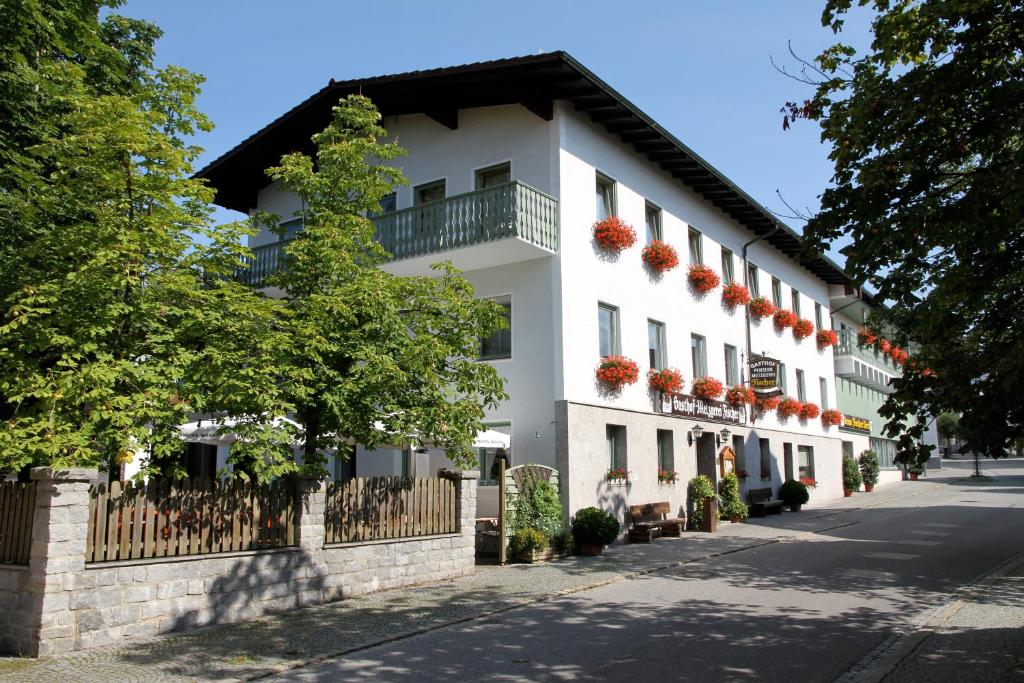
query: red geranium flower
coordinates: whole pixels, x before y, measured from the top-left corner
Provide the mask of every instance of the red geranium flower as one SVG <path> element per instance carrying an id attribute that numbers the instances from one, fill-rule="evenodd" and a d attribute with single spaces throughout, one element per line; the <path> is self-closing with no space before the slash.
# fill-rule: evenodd
<path id="1" fill-rule="evenodd" d="M 738 283 L 734 282 L 724 286 L 722 299 L 728 306 L 733 307 L 747 305 L 750 301 L 750 294 L 746 287 Z"/>
<path id="2" fill-rule="evenodd" d="M 595 223 L 593 227 L 595 239 L 601 248 L 610 251 L 621 251 L 634 245 L 636 241 L 636 233 L 634 229 L 616 216 L 610 216 Z"/>
<path id="3" fill-rule="evenodd" d="M 622 356 L 606 356 L 601 362 L 596 371 L 597 380 L 612 388 L 619 388 L 625 385 L 635 383 L 639 375 L 639 369 L 637 363 Z"/>
<path id="4" fill-rule="evenodd" d="M 821 419 L 822 425 L 827 429 L 833 426 L 839 426 L 842 422 L 842 414 L 839 410 L 833 409 L 828 409 L 821 412 Z"/>
<path id="5" fill-rule="evenodd" d="M 709 377 L 705 377 L 694 380 L 691 392 L 693 395 L 709 399 L 717 399 L 722 395 L 724 387 L 722 382 L 716 379 Z"/>
<path id="6" fill-rule="evenodd" d="M 773 315 L 775 311 L 775 307 L 769 300 L 764 297 L 756 297 L 751 302 L 749 306 L 751 315 L 757 319 L 762 319 Z"/>
<path id="7" fill-rule="evenodd" d="M 675 248 L 664 242 L 655 240 L 645 247 L 642 253 L 642 258 L 645 263 L 653 269 L 659 272 L 664 272 L 675 268 L 679 263 L 679 258 Z"/>
<path id="8" fill-rule="evenodd" d="M 836 346 L 838 343 L 838 336 L 835 330 L 829 329 L 822 329 L 817 332 L 816 339 L 818 348 L 822 350 L 830 346 Z"/>
<path id="9" fill-rule="evenodd" d="M 861 346 L 872 346 L 877 340 L 877 336 L 871 332 L 866 328 L 862 328 L 858 333 L 858 341 Z"/>
<path id="10" fill-rule="evenodd" d="M 792 398 L 786 397 L 779 402 L 777 409 L 778 414 L 780 419 L 784 420 L 799 414 L 803 407 L 801 402 Z"/>
<path id="11" fill-rule="evenodd" d="M 773 397 L 761 398 L 756 399 L 756 406 L 759 411 L 763 413 L 772 411 L 778 409 L 780 405 L 781 399 L 778 395 Z"/>
<path id="12" fill-rule="evenodd" d="M 814 325 L 810 320 L 804 319 L 798 319 L 793 326 L 793 335 L 796 340 L 801 340 L 809 336 L 814 333 Z"/>
<path id="13" fill-rule="evenodd" d="M 878 345 L 882 353 L 888 354 L 892 347 L 891 342 L 887 341 L 889 340 L 882 339 Z"/>
<path id="14" fill-rule="evenodd" d="M 648 374 L 648 379 L 650 388 L 664 393 L 673 394 L 677 394 L 681 392 L 684 386 L 684 380 L 680 371 L 670 368 L 659 370 L 650 370 Z"/>
<path id="15" fill-rule="evenodd" d="M 803 404 L 800 411 L 800 419 L 807 420 L 816 418 L 820 415 L 820 410 L 819 406 L 811 402 Z"/>
<path id="16" fill-rule="evenodd" d="M 696 264 L 689 267 L 688 278 L 694 289 L 703 294 L 710 292 L 720 284 L 720 276 L 707 266 L 702 264 Z"/>
<path id="17" fill-rule="evenodd" d="M 795 313 L 785 309 L 777 309 L 774 314 L 774 325 L 779 330 L 792 327 L 796 324 L 798 319 Z"/>
<path id="18" fill-rule="evenodd" d="M 755 395 L 753 391 L 750 387 L 743 385 L 734 385 L 725 393 L 725 401 L 736 406 L 755 403 Z"/>

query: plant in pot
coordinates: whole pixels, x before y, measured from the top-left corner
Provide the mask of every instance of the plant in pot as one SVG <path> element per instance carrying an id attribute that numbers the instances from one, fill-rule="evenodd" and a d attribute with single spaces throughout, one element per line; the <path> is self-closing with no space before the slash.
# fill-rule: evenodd
<path id="1" fill-rule="evenodd" d="M 634 229 L 616 216 L 610 216 L 595 223 L 593 229 L 595 240 L 603 250 L 611 252 L 619 252 L 635 245 L 637 235 Z"/>
<path id="2" fill-rule="evenodd" d="M 574 545 L 584 554 L 593 556 L 600 555 L 604 546 L 614 541 L 619 536 L 620 524 L 617 519 L 610 514 L 595 507 L 588 507 L 577 511 L 572 523 L 571 528 Z"/>
<path id="3" fill-rule="evenodd" d="M 878 456 L 874 451 L 866 450 L 859 455 L 859 464 L 864 486 L 865 492 L 872 492 L 879 479 L 880 467 Z"/>
<path id="4" fill-rule="evenodd" d="M 749 307 L 750 313 L 753 319 L 758 320 L 771 316 L 775 313 L 775 308 L 772 302 L 763 296 L 758 296 L 751 300 Z"/>
<path id="5" fill-rule="evenodd" d="M 689 517 L 691 530 L 710 530 L 709 520 L 704 520 L 704 513 L 705 501 L 716 497 L 714 486 L 710 479 L 705 475 L 699 475 L 690 480 L 688 487 L 688 498 L 691 509 Z"/>
<path id="6" fill-rule="evenodd" d="M 806 485 L 799 481 L 793 480 L 787 480 L 781 486 L 779 492 L 779 498 L 792 512 L 799 512 L 802 506 L 809 501 L 809 494 Z"/>
<path id="7" fill-rule="evenodd" d="M 850 455 L 844 454 L 842 460 L 842 475 L 844 494 L 845 497 L 850 497 L 854 491 L 859 490 L 862 480 L 860 469 L 856 460 Z"/>
<path id="8" fill-rule="evenodd" d="M 734 523 L 740 522 L 748 516 L 748 509 L 746 504 L 741 500 L 740 493 L 739 481 L 735 473 L 729 473 L 724 476 L 719 484 L 719 497 L 721 502 L 720 515 L 721 519 L 728 519 Z"/>
<path id="9" fill-rule="evenodd" d="M 635 383 L 639 376 L 639 368 L 636 362 L 620 355 L 612 355 L 602 359 L 596 371 L 596 378 L 602 385 L 612 390 L 618 390 L 626 385 Z"/>
<path id="10" fill-rule="evenodd" d="M 669 244 L 657 240 L 653 240 L 642 252 L 642 259 L 650 268 L 659 273 L 668 271 L 679 265 L 679 259 L 676 250 Z"/>
<path id="11" fill-rule="evenodd" d="M 510 539 L 509 548 L 515 558 L 522 562 L 534 562 L 544 553 L 550 549 L 551 539 L 545 532 L 532 528 L 524 528 L 515 532 Z"/>
<path id="12" fill-rule="evenodd" d="M 924 469 L 922 464 L 916 462 L 907 465 L 906 470 L 911 481 L 917 481 L 919 476 L 924 473 Z"/>

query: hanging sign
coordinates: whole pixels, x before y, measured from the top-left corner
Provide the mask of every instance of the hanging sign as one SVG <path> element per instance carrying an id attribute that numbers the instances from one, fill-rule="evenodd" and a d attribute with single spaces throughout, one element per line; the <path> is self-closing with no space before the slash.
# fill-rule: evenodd
<path id="1" fill-rule="evenodd" d="M 746 416 L 743 408 L 726 403 L 693 396 L 675 395 L 670 395 L 662 393 L 661 412 L 681 417 L 713 421 L 739 425 L 744 425 Z"/>
<path id="2" fill-rule="evenodd" d="M 839 429 L 846 431 L 865 434 L 870 434 L 871 430 L 871 422 L 867 419 L 849 415 L 843 413 L 843 419 Z"/>
<path id="3" fill-rule="evenodd" d="M 779 361 L 766 356 L 751 356 L 748 366 L 751 387 L 757 398 L 768 398 L 781 395 L 783 393 L 779 384 Z"/>

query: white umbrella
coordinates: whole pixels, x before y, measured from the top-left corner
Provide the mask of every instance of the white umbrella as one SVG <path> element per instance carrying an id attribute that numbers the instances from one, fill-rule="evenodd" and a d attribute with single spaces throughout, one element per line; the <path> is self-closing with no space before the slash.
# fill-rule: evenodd
<path id="1" fill-rule="evenodd" d="M 508 449 L 512 440 L 510 435 L 494 430 L 487 430 L 476 434 L 473 444 L 473 448 L 503 448 Z"/>
<path id="2" fill-rule="evenodd" d="M 187 442 L 231 443 L 238 439 L 236 435 L 230 431 L 219 433 L 226 426 L 229 430 L 240 422 L 232 417 L 224 419 L 209 419 L 186 423 L 178 427 L 182 439 Z M 300 427 L 295 421 L 282 417 L 276 417 L 273 422 L 275 427 L 290 425 L 294 427 Z"/>

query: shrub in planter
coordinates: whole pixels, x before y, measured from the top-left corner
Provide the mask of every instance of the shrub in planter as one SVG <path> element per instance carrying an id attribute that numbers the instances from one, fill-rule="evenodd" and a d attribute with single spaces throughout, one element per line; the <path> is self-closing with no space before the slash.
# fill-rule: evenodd
<path id="1" fill-rule="evenodd" d="M 785 420 L 789 418 L 800 414 L 802 410 L 803 406 L 801 402 L 793 398 L 785 397 L 778 404 L 777 412 L 780 419 Z"/>
<path id="2" fill-rule="evenodd" d="M 819 350 L 823 350 L 828 347 L 838 345 L 838 336 L 835 330 L 829 329 L 822 329 L 817 332 L 816 341 Z"/>
<path id="3" fill-rule="evenodd" d="M 797 319 L 792 328 L 793 335 L 796 340 L 801 340 L 811 336 L 814 332 L 814 325 L 810 320 L 804 319 Z"/>
<path id="4" fill-rule="evenodd" d="M 551 539 L 545 532 L 532 528 L 524 528 L 513 533 L 509 541 L 509 550 L 514 554 L 531 552 L 535 550 L 543 550 L 549 547 Z"/>
<path id="5" fill-rule="evenodd" d="M 558 491 L 550 481 L 541 478 L 528 469 L 521 481 L 522 485 L 509 519 L 509 528 L 512 533 L 525 529 L 536 529 L 552 537 L 564 528 L 562 509 Z"/>
<path id="6" fill-rule="evenodd" d="M 735 307 L 747 305 L 751 300 L 750 294 L 746 287 L 738 283 L 734 282 L 724 286 L 722 298 L 724 303 L 730 307 Z"/>
<path id="7" fill-rule="evenodd" d="M 719 398 L 722 394 L 724 389 L 722 382 L 716 379 L 709 377 L 703 377 L 698 379 L 694 380 L 691 393 L 696 396 L 714 400 Z"/>
<path id="8" fill-rule="evenodd" d="M 620 524 L 617 519 L 610 514 L 595 507 L 588 507 L 577 511 L 571 526 L 571 531 L 575 547 L 582 549 L 586 552 L 596 550 L 593 554 L 599 554 L 601 549 L 606 545 L 614 541 L 619 536 Z"/>
<path id="9" fill-rule="evenodd" d="M 551 544 L 554 549 L 561 553 L 570 553 L 573 549 L 573 538 L 571 532 L 563 528 L 551 538 Z"/>
<path id="10" fill-rule="evenodd" d="M 620 388 L 625 385 L 634 383 L 638 380 L 639 368 L 635 361 L 618 355 L 614 355 L 603 358 L 596 371 L 596 377 L 603 384 L 610 388 Z"/>
<path id="11" fill-rule="evenodd" d="M 774 314 L 773 319 L 774 324 L 777 330 L 781 330 L 792 327 L 796 324 L 798 319 L 795 313 L 785 309 L 777 309 Z"/>
<path id="12" fill-rule="evenodd" d="M 720 276 L 709 267 L 702 264 L 696 264 L 689 267 L 688 276 L 689 281 L 695 290 L 702 294 L 706 294 L 720 285 Z"/>
<path id="13" fill-rule="evenodd" d="M 650 370 L 648 374 L 649 387 L 654 390 L 669 394 L 677 394 L 682 392 L 685 383 L 680 371 L 673 368 L 667 368 L 660 370 Z"/>
<path id="14" fill-rule="evenodd" d="M 805 420 L 815 419 L 819 416 L 820 412 L 819 406 L 812 402 L 808 402 L 803 404 L 800 410 L 800 419 Z"/>
<path id="15" fill-rule="evenodd" d="M 720 513 L 720 518 L 738 521 L 746 518 L 749 513 L 747 505 L 743 502 L 740 496 L 740 490 L 738 477 L 733 473 L 729 473 L 724 476 L 719 484 L 719 497 L 721 502 Z"/>
<path id="16" fill-rule="evenodd" d="M 856 460 L 852 457 L 844 454 L 842 461 L 842 476 L 844 492 L 852 492 L 858 490 L 862 483 L 862 477 Z"/>
<path id="17" fill-rule="evenodd" d="M 833 426 L 839 426 L 842 422 L 842 414 L 839 410 L 833 409 L 828 409 L 821 412 L 821 421 L 824 428 L 827 429 Z"/>
<path id="18" fill-rule="evenodd" d="M 658 272 L 665 272 L 674 268 L 679 265 L 679 258 L 675 248 L 664 242 L 655 240 L 645 247 L 642 253 L 642 258 L 645 263 L 654 270 Z"/>
<path id="19" fill-rule="evenodd" d="M 788 507 L 793 511 L 799 511 L 802 505 L 806 504 L 809 500 L 809 495 L 806 485 L 797 480 L 788 480 L 781 485 L 779 492 L 779 498 Z"/>
<path id="20" fill-rule="evenodd" d="M 610 216 L 595 223 L 593 227 L 595 240 L 602 249 L 609 251 L 619 252 L 634 245 L 637 237 L 634 229 L 616 216 Z"/>
<path id="21" fill-rule="evenodd" d="M 690 525 L 692 529 L 700 529 L 703 522 L 704 510 L 704 501 L 715 496 L 715 491 L 714 486 L 710 479 L 705 475 L 699 475 L 690 480 L 687 491 L 689 503 L 692 509 L 689 517 L 690 521 Z"/>
<path id="22" fill-rule="evenodd" d="M 752 405 L 755 401 L 755 395 L 753 391 L 750 387 L 743 385 L 734 385 L 727 390 L 725 396 L 725 401 L 733 405 L 739 406 L 748 404 Z"/>
<path id="23" fill-rule="evenodd" d="M 750 312 L 752 317 L 759 320 L 774 315 L 775 309 L 773 303 L 766 298 L 760 296 L 753 299 L 749 305 Z"/>
<path id="24" fill-rule="evenodd" d="M 877 455 L 874 451 L 866 450 L 859 455 L 859 462 L 860 470 L 865 487 L 865 491 L 870 492 L 879 481 L 880 467 L 879 460 Z"/>

